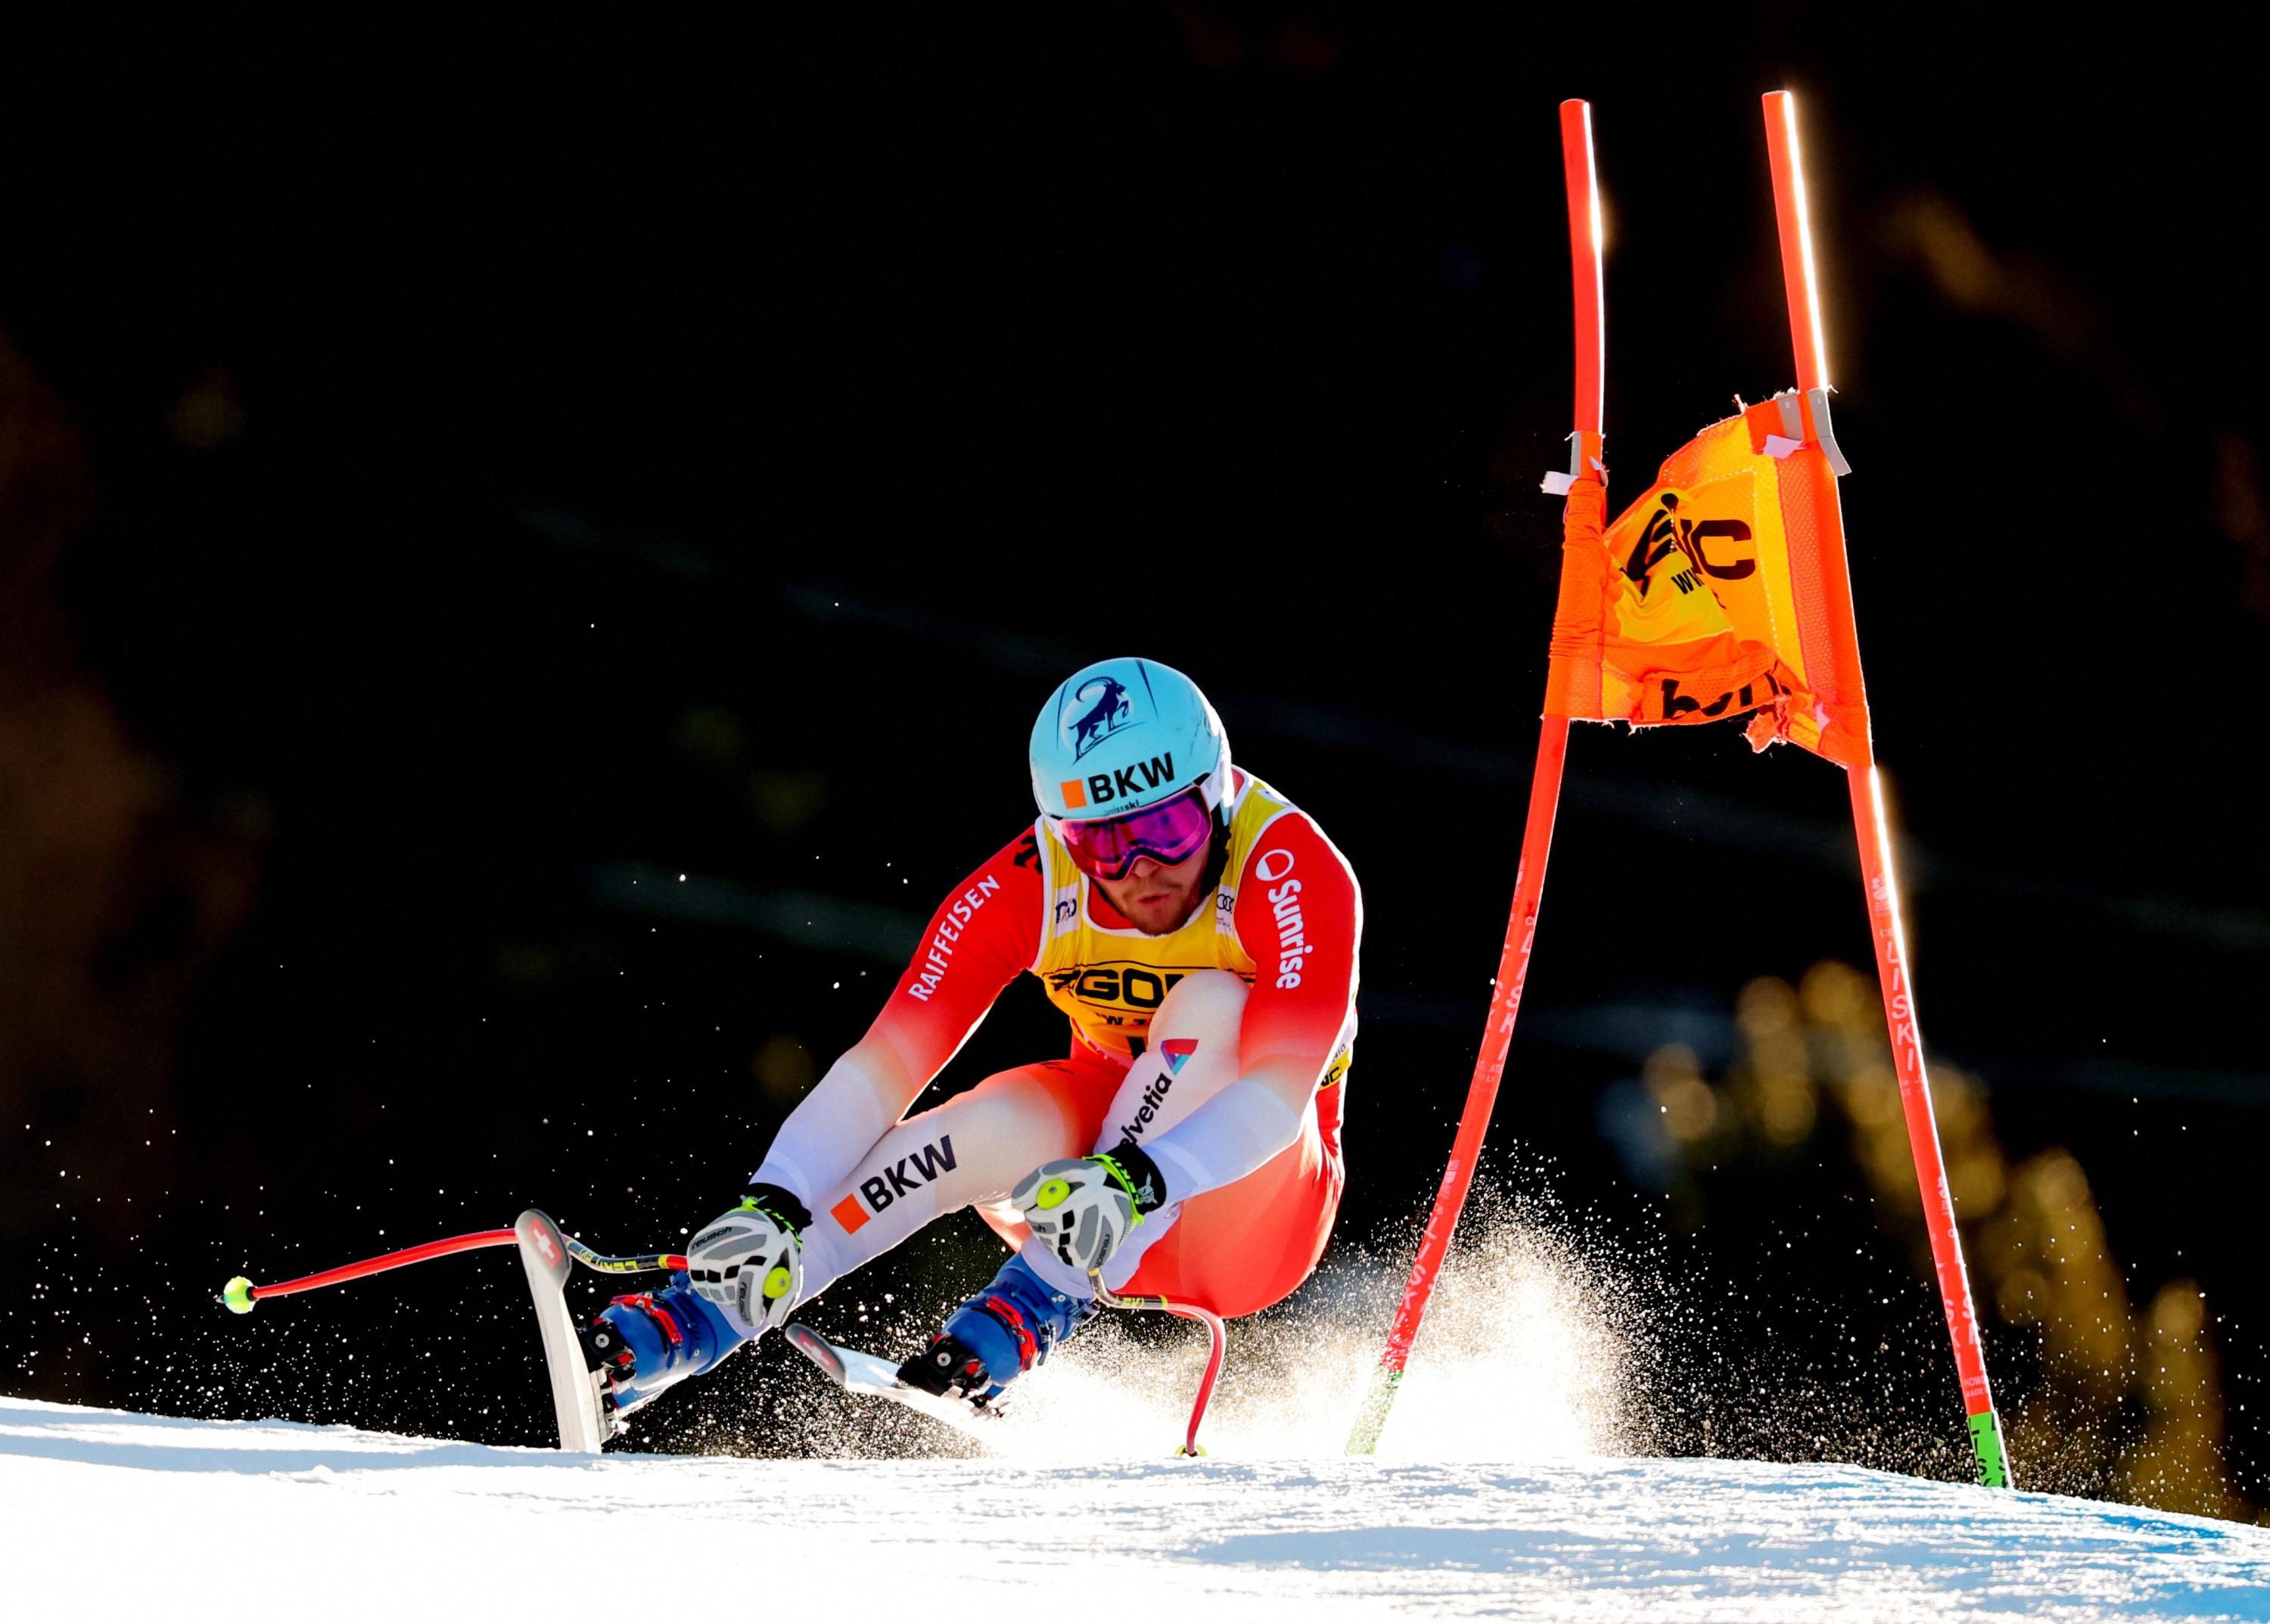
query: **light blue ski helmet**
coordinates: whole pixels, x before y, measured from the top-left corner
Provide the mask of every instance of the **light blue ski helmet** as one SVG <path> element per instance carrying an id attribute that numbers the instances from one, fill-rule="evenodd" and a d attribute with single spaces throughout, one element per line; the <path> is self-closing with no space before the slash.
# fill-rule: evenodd
<path id="1" fill-rule="evenodd" d="M 1074 822 L 1114 818 L 1171 798 L 1193 786 L 1202 789 L 1208 808 L 1220 808 L 1227 793 L 1231 757 L 1220 718 L 1198 686 L 1184 674 L 1155 661 L 1121 656 L 1083 667 L 1058 686 L 1040 712 L 1030 738 L 1028 758 L 1035 797 L 1043 815 Z"/>

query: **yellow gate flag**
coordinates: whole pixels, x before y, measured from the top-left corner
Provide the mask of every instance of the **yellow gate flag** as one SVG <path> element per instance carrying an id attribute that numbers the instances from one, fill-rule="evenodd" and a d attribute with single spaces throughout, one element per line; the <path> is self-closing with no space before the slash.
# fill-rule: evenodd
<path id="1" fill-rule="evenodd" d="M 1750 714 L 1747 736 L 1757 750 L 1785 738 L 1841 765 L 1866 768 L 1871 760 L 1868 723 L 1834 481 L 1842 462 L 1827 431 L 1826 390 L 1786 393 L 1708 427 L 1664 463 L 1654 486 L 1604 529 L 1606 489 L 1597 475 L 1576 478 L 1568 488 L 1561 585 L 1550 651 L 1546 715 L 1643 726 L 1700 723 Z"/>

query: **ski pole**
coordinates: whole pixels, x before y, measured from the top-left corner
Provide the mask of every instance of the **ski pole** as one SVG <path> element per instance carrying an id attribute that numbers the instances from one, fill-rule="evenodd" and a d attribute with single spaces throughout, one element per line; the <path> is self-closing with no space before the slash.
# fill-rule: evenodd
<path id="1" fill-rule="evenodd" d="M 1226 1327 L 1221 1318 L 1210 1310 L 1191 1304 L 1175 1302 L 1163 1297 L 1121 1297 L 1103 1287 L 1099 1275 L 1090 1272 L 1098 1301 L 1109 1307 L 1124 1310 L 1158 1310 L 1205 1324 L 1210 1335 L 1209 1358 L 1192 1406 L 1184 1443 L 1176 1453 L 1188 1457 L 1203 1457 L 1205 1452 L 1197 1440 L 1226 1357 Z"/>
<path id="2" fill-rule="evenodd" d="M 278 1283 L 257 1286 L 241 1275 L 228 1281 L 218 1299 L 234 1313 L 249 1313 L 257 1301 L 341 1284 L 445 1256 L 491 1247 L 515 1245 L 518 1235 L 514 1228 L 478 1232 L 432 1242 Z M 573 1257 L 586 1267 L 605 1273 L 627 1273 L 682 1269 L 686 1266 L 683 1255 L 659 1253 L 620 1257 L 600 1254 L 572 1237 L 563 1237 Z"/>
<path id="3" fill-rule="evenodd" d="M 1349 1454 L 1371 1454 L 1376 1448 L 1473 1179 L 1496 1097 L 1529 965 L 1560 793 L 1569 724 L 1566 716 L 1547 716 L 1542 720 L 1511 908 L 1486 1027 L 1452 1151 L 1390 1334 L 1346 1448 Z M 1571 99 L 1560 104 L 1575 311 L 1575 474 L 1598 471 L 1604 407 L 1605 329 L 1601 259 L 1601 223 L 1588 102 Z"/>
<path id="4" fill-rule="evenodd" d="M 622 1274 L 684 1270 L 688 1266 L 685 1255 L 666 1253 L 615 1256 L 599 1254 L 575 1238 L 563 1234 L 562 1237 L 575 1260 L 585 1267 L 599 1272 Z"/>

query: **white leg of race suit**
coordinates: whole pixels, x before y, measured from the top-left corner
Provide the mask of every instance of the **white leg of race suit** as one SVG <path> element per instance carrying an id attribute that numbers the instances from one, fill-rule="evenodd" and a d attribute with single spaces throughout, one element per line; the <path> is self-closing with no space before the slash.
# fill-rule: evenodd
<path id="1" fill-rule="evenodd" d="M 973 1089 L 894 1125 L 842 1181 L 810 1202 L 813 1221 L 803 1238 L 804 1301 L 819 1295 L 829 1284 L 895 1246 L 933 1220 L 968 1205 L 998 1204 L 1036 1165 L 1087 1152 L 1069 1101 L 1045 1081 L 1048 1063 L 990 1076 Z"/>
<path id="2" fill-rule="evenodd" d="M 1077 1154 L 1107 1152 L 1126 1139 L 1141 1146 L 1178 1123 L 1239 1076 L 1239 1038 L 1248 988 L 1239 977 L 1228 971 L 1208 969 L 1188 974 L 1167 994 L 1151 1024 L 1146 1051 L 1133 1064 L 1116 1095 L 1094 1144 Z M 1104 1286 L 1116 1291 L 1131 1278 L 1146 1252 L 1169 1231 L 1180 1216 L 1180 1203 L 1169 1203 L 1136 1226 L 1102 1271 Z M 1054 1289 L 1083 1297 L 1092 1294 L 1092 1285 L 1038 1242 L 1027 1241 L 1020 1256 Z"/>
<path id="3" fill-rule="evenodd" d="M 842 1183 L 810 1203 L 813 1222 L 803 1239 L 804 1301 L 932 1221 L 963 1206 L 998 1205 L 1033 1169 L 1047 1161 L 1109 1150 L 1126 1138 L 1141 1144 L 1177 1123 L 1238 1075 L 1238 1039 L 1246 993 L 1243 981 L 1228 971 L 1201 970 L 1185 976 L 1168 993 L 1152 1023 L 1146 1049 L 1124 1079 L 1094 1143 L 1084 1143 L 1067 1101 L 1041 1079 L 1047 1064 L 997 1074 L 968 1092 L 894 1125 Z M 1104 1271 L 1107 1286 L 1124 1285 L 1149 1246 L 1173 1227 L 1180 1208 L 1172 1205 L 1146 1217 Z M 1079 1298 L 1092 1294 L 1092 1287 L 1042 1246 L 1028 1242 L 1020 1254 L 1052 1287 Z"/>

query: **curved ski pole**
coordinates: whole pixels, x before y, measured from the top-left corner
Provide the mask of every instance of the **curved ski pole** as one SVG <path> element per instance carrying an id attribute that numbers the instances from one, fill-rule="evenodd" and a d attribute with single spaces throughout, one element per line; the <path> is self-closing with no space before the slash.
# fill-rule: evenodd
<path id="1" fill-rule="evenodd" d="M 1193 1404 L 1183 1445 L 1176 1453 L 1187 1457 L 1203 1457 L 1205 1452 L 1197 1440 L 1226 1357 L 1226 1327 L 1221 1317 L 1206 1309 L 1160 1297 L 1122 1297 L 1104 1287 L 1097 1272 L 1090 1271 L 1098 1301 L 1108 1307 L 1126 1311 L 1157 1310 L 1205 1324 L 1210 1335 L 1209 1358 Z"/>
<path id="2" fill-rule="evenodd" d="M 241 1276 L 227 1282 L 219 1299 L 234 1313 L 249 1313 L 257 1301 L 345 1283 L 439 1257 L 486 1248 L 516 1245 L 517 1231 L 510 1227 L 469 1234 L 432 1242 L 292 1279 L 268 1285 L 256 1285 Z M 683 1255 L 663 1253 L 617 1257 L 598 1253 L 576 1239 L 562 1235 L 575 1261 L 597 1272 L 616 1274 L 676 1270 L 686 1266 Z"/>

